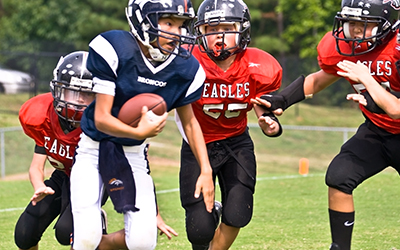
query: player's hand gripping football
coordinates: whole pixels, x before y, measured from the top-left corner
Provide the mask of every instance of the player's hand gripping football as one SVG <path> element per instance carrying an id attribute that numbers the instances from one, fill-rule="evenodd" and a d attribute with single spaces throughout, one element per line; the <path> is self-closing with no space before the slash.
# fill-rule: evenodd
<path id="1" fill-rule="evenodd" d="M 34 206 L 40 201 L 46 197 L 47 195 L 51 195 L 55 193 L 55 191 L 50 187 L 45 186 L 37 189 L 31 199 L 32 205 Z"/>
<path id="2" fill-rule="evenodd" d="M 144 105 L 141 112 L 141 118 L 138 125 L 137 129 L 139 130 L 141 135 L 142 135 L 143 139 L 148 138 L 154 137 L 161 133 L 166 123 L 167 118 L 169 113 L 165 112 L 162 116 L 155 115 L 151 115 L 151 117 L 148 112 L 148 108 Z"/>

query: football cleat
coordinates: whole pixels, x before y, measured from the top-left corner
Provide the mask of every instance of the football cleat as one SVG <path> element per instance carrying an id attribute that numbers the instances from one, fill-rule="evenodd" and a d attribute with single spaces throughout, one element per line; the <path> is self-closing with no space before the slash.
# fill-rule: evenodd
<path id="1" fill-rule="evenodd" d="M 101 209 L 101 214 L 102 230 L 102 234 L 105 235 L 107 234 L 107 229 L 108 225 L 107 225 L 108 223 L 107 219 L 107 215 L 105 211 L 106 210 Z"/>
<path id="2" fill-rule="evenodd" d="M 222 215 L 222 203 L 218 201 L 215 201 L 214 204 L 214 211 L 216 219 L 216 229 L 218 226 L 219 222 Z"/>
<path id="3" fill-rule="evenodd" d="M 332 243 L 329 250 L 340 250 L 340 248 L 338 244 L 334 243 Z"/>

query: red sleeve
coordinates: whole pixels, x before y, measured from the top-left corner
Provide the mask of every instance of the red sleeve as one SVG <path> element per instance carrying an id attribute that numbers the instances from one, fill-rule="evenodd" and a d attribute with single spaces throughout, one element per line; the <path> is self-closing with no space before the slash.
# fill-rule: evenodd
<path id="1" fill-rule="evenodd" d="M 336 66 L 338 62 L 339 62 L 345 59 L 349 60 L 349 57 L 346 57 L 339 54 L 336 49 L 336 41 L 334 37 L 332 36 L 332 32 L 329 32 L 325 34 L 325 35 L 321 40 L 317 47 L 318 55 L 318 61 L 320 68 L 326 72 L 327 73 L 332 74 L 338 76 L 337 73 L 340 69 Z"/>
<path id="2" fill-rule="evenodd" d="M 44 145 L 43 133 L 41 132 L 45 129 L 44 126 L 47 126 L 49 119 L 50 121 L 48 109 L 53 108 L 52 103 L 53 99 L 51 93 L 46 93 L 32 98 L 23 104 L 19 112 L 19 119 L 22 127 L 26 135 L 32 138 L 38 146 L 43 147 Z"/>

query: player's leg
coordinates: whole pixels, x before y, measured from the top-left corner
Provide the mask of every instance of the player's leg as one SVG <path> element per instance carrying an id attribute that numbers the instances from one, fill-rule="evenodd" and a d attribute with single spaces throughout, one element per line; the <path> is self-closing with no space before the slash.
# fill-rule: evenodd
<path id="1" fill-rule="evenodd" d="M 211 242 L 209 250 L 224 249 L 229 249 L 229 248 L 233 243 L 237 236 L 240 230 L 240 228 L 229 226 L 223 223 L 221 223 L 217 229 L 215 233 L 214 239 Z"/>
<path id="2" fill-rule="evenodd" d="M 50 187 L 56 192 L 52 195 L 48 195 L 34 206 L 30 203 L 20 217 L 15 227 L 14 237 L 16 245 L 21 249 L 38 249 L 38 244 L 44 232 L 52 222 L 59 214 L 61 206 L 61 199 L 58 198 L 61 196 L 61 187 L 63 180 L 64 173 L 59 171 L 54 171 L 50 179 L 45 181 L 45 185 Z"/>
<path id="3" fill-rule="evenodd" d="M 105 235 L 103 235 L 100 243 L 96 250 L 103 250 L 116 249 L 120 249 L 127 250 L 128 249 L 125 242 L 125 229 L 120 229 L 122 230 Z"/>
<path id="4" fill-rule="evenodd" d="M 248 134 L 244 133 L 243 135 L 221 142 L 226 148 L 230 155 L 229 159 L 222 167 L 219 171 L 218 178 L 221 190 L 222 202 L 223 206 L 222 213 L 222 221 L 216 232 L 210 246 L 210 250 L 224 250 L 229 249 L 239 233 L 240 228 L 244 227 L 251 221 L 253 210 L 253 198 L 256 174 L 256 162 L 254 154 L 254 146 Z"/>
<path id="5" fill-rule="evenodd" d="M 351 241 L 355 218 L 355 212 L 352 193 L 355 188 L 365 180 L 381 171 L 389 165 L 386 159 L 383 144 L 385 140 L 380 130 L 370 124 L 362 124 L 356 134 L 343 145 L 339 154 L 333 159 L 328 168 L 325 180 L 329 188 L 329 216 L 332 240 L 333 244 L 332 249 L 337 246 L 341 250 L 349 250 L 351 246 Z"/>
<path id="6" fill-rule="evenodd" d="M 73 216 L 73 222 L 74 228 L 72 245 L 74 250 L 87 249 L 95 249 L 101 241 L 102 234 L 101 215 L 101 196 L 103 187 L 103 183 L 99 174 L 98 165 L 98 152 L 99 144 L 83 134 L 79 143 L 79 146 L 76 151 L 75 162 L 71 172 L 70 182 L 71 188 L 71 204 Z"/>
<path id="7" fill-rule="evenodd" d="M 194 197 L 195 186 L 200 173 L 200 168 L 196 159 L 189 146 L 183 139 L 181 151 L 181 163 L 179 179 L 180 183 L 180 192 L 181 204 L 185 211 L 185 221 L 187 237 L 194 250 L 203 250 L 208 248 L 209 242 L 213 239 L 217 223 L 214 214 L 214 210 L 211 214 L 207 212 L 202 195 L 198 198 Z"/>
<path id="8" fill-rule="evenodd" d="M 55 229 L 55 235 L 58 242 L 62 245 L 70 245 L 70 241 L 71 235 L 73 231 L 73 224 L 72 213 L 70 204 L 69 204 L 66 209 L 62 212 L 54 227 Z"/>
<path id="9" fill-rule="evenodd" d="M 124 213 L 125 231 L 125 238 L 127 249 L 140 249 L 144 250 L 148 249 L 150 250 L 156 248 L 157 238 L 157 221 L 156 216 L 157 214 L 154 184 L 152 179 L 148 172 L 148 162 L 145 155 L 141 152 L 135 153 L 125 151 L 125 154 L 131 166 L 135 184 L 136 200 L 135 207 L 140 210 L 135 212 L 129 211 Z M 145 150 L 142 145 L 142 150 Z"/>
<path id="10" fill-rule="evenodd" d="M 70 185 L 69 178 L 65 178 L 64 182 L 63 182 L 61 190 L 62 190 L 60 215 L 54 227 L 55 231 L 55 235 L 58 242 L 62 245 L 70 245 L 71 233 L 72 235 L 73 229 L 73 223 L 71 207 L 70 200 Z"/>

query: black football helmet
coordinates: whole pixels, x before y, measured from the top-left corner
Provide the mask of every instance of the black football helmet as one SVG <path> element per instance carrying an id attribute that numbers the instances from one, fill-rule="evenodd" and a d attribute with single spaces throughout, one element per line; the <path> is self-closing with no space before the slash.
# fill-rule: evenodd
<path id="1" fill-rule="evenodd" d="M 251 19 L 248 7 L 242 0 L 205 0 L 199 7 L 197 20 L 194 26 L 196 35 L 197 35 L 201 50 L 209 55 L 213 60 L 224 60 L 232 55 L 245 50 L 251 39 L 250 36 L 250 21 Z M 218 34 L 218 33 L 223 35 L 223 44 L 225 39 L 225 34 L 236 34 L 236 45 L 232 47 L 226 48 L 222 45 L 221 48 L 213 49 L 208 47 L 206 36 Z M 205 26 L 214 26 L 225 23 L 234 24 L 236 28 L 236 31 L 222 32 L 211 33 L 205 34 Z"/>
<path id="2" fill-rule="evenodd" d="M 380 45 L 388 42 L 393 36 L 398 27 L 399 23 L 398 18 L 399 18 L 400 0 L 342 0 L 341 9 L 335 17 L 333 31 L 333 35 L 336 40 L 336 48 L 339 53 L 346 56 L 353 56 L 367 53 Z M 349 21 L 364 22 L 364 34 L 362 38 L 354 38 L 350 36 L 349 27 Z M 366 38 L 365 29 L 368 23 L 376 23 L 377 25 L 372 31 L 372 35 Z M 343 47 L 339 46 L 341 43 L 345 42 L 351 45 L 351 51 L 344 51 Z"/>
<path id="3" fill-rule="evenodd" d="M 74 126 L 79 125 L 84 109 L 95 99 L 95 93 L 92 91 L 93 87 L 92 74 L 86 69 L 86 64 L 88 52 L 82 51 L 77 51 L 60 58 L 58 63 L 53 72 L 54 78 L 50 83 L 50 89 L 54 99 L 54 107 L 59 117 L 74 125 Z"/>
<path id="4" fill-rule="evenodd" d="M 150 55 L 154 61 L 163 61 L 167 59 L 170 54 L 174 54 L 186 58 L 190 57 L 195 41 L 195 37 L 191 32 L 191 28 L 195 15 L 195 13 L 190 0 L 130 0 L 126 9 L 126 16 L 132 32 L 137 39 L 144 45 L 149 48 Z M 173 16 L 179 18 L 187 19 L 186 20 L 181 28 L 181 34 L 177 34 L 166 31 L 159 28 L 158 23 L 160 17 Z M 176 48 L 172 50 L 167 50 L 161 47 L 158 42 L 158 37 L 163 37 L 176 41 Z M 155 49 L 150 43 L 156 42 L 157 41 L 158 45 Z M 183 44 L 186 44 L 186 50 L 180 49 Z M 163 55 L 162 51 L 168 53 Z M 172 34 L 174 38 L 170 38 Z"/>

